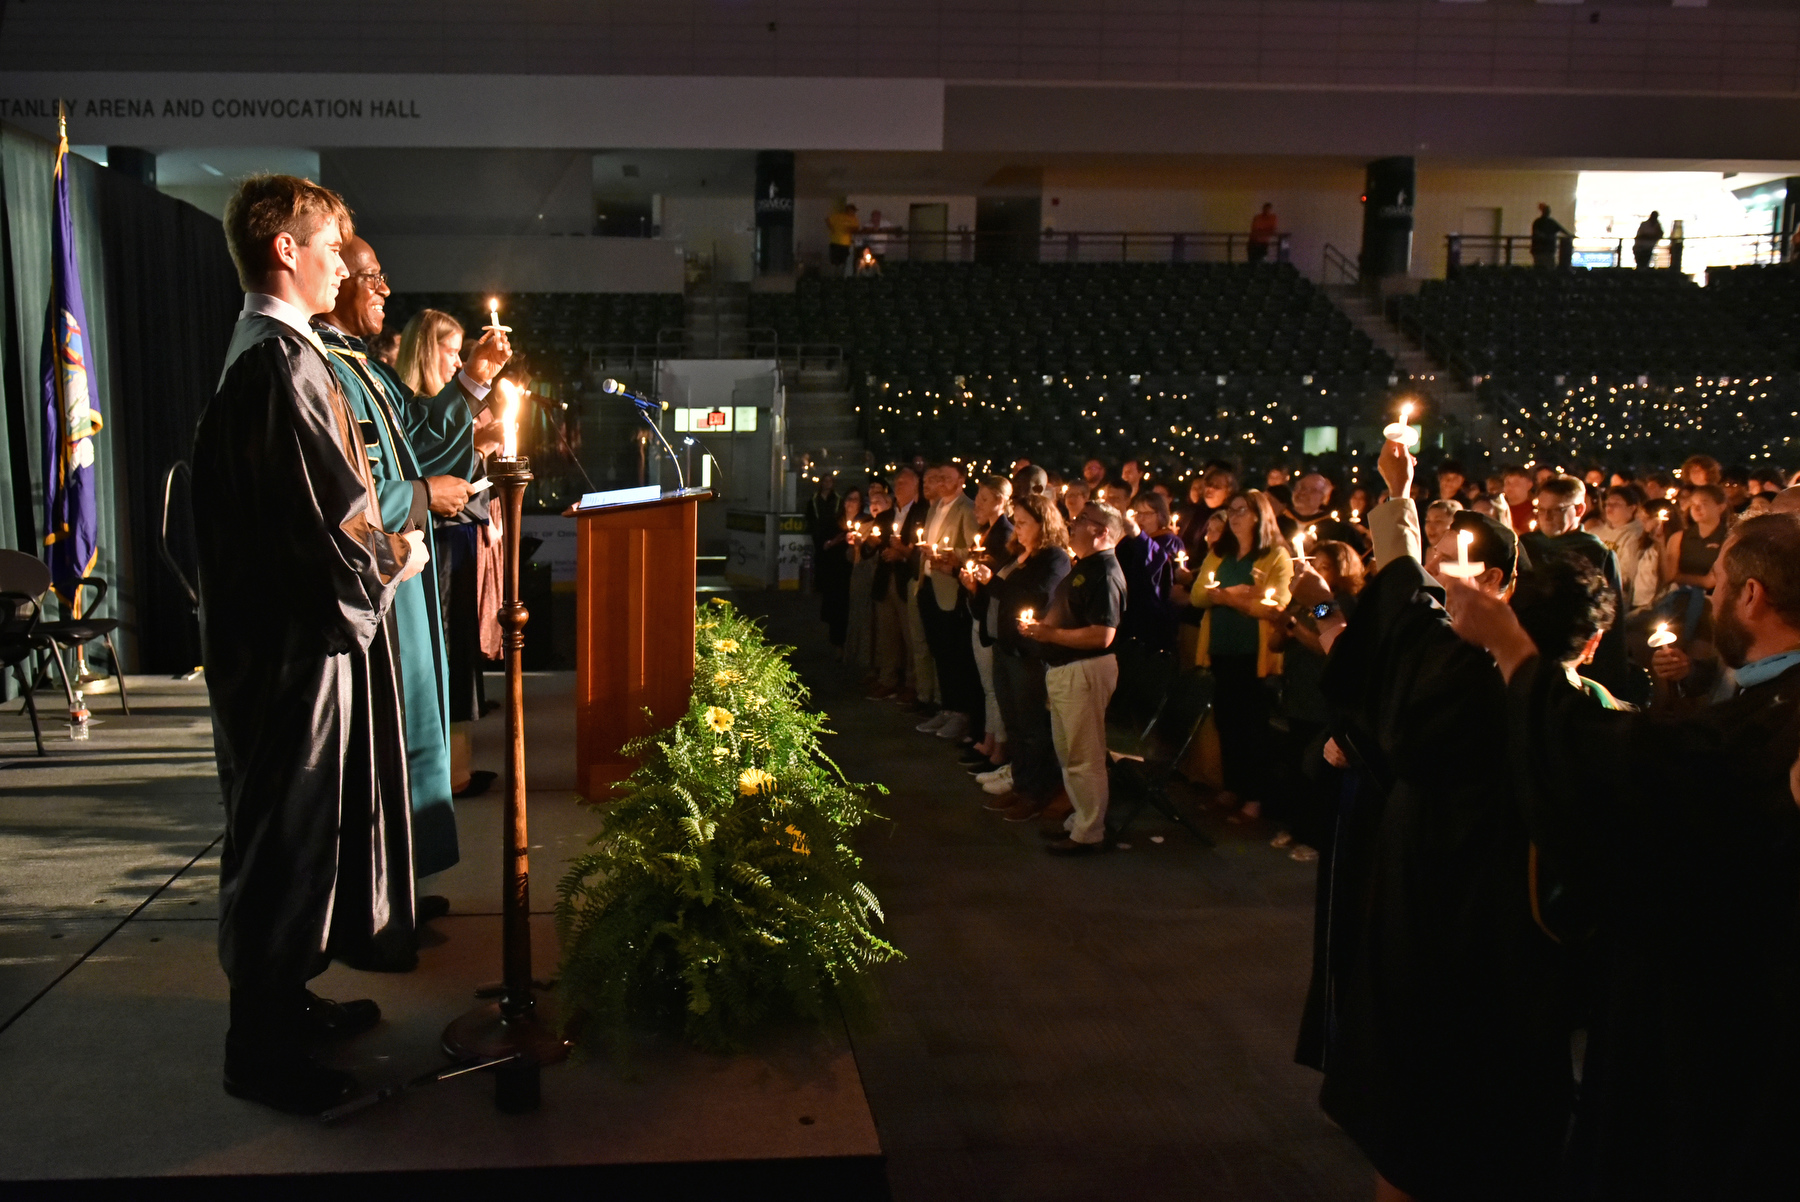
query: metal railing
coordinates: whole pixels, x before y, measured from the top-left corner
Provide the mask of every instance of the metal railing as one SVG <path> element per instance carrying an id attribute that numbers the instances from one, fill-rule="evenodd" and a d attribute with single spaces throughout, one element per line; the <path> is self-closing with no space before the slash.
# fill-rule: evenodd
<path id="1" fill-rule="evenodd" d="M 1328 285 L 1333 284 L 1357 285 L 1360 281 L 1360 268 L 1358 262 L 1331 244 L 1327 242 L 1323 248 L 1322 259 L 1321 282 Z"/>
<path id="2" fill-rule="evenodd" d="M 1636 263 L 1635 237 L 1591 238 L 1558 237 L 1553 251 L 1546 246 L 1541 254 L 1533 254 L 1531 235 L 1486 235 L 1450 234 L 1446 236 L 1446 275 L 1452 276 L 1463 267 L 1475 265 L 1589 267 L 1621 267 Z M 1676 239 L 1665 236 L 1651 247 L 1646 267 L 1682 269 L 1684 263 L 1706 266 L 1777 263 L 1784 261 L 1785 239 L 1780 233 L 1713 235 Z"/>
<path id="3" fill-rule="evenodd" d="M 853 268 L 865 247 L 883 262 L 1251 262 L 1251 240 L 1248 233 L 1063 231 L 1047 229 L 1041 232 L 922 231 L 884 230 L 858 233 L 851 262 Z M 1289 262 L 1292 235 L 1278 232 L 1270 242 L 1260 244 L 1265 261 Z"/>

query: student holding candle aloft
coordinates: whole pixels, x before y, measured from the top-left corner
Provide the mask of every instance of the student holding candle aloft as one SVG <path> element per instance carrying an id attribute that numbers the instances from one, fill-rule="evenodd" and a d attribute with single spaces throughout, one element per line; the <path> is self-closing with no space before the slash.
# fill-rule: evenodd
<path id="1" fill-rule="evenodd" d="M 1347 770 L 1321 886 L 1319 921 L 1329 938 L 1317 945 L 1298 1059 L 1324 1071 L 1321 1107 L 1367 1154 L 1379 1177 L 1377 1197 L 1502 1201 L 1551 1197 L 1572 1088 L 1562 962 L 1557 947 L 1534 920 L 1529 871 L 1531 841 L 1505 772 L 1505 684 L 1492 659 L 1458 638 L 1442 605 L 1443 587 L 1423 569 L 1417 510 L 1411 496 L 1414 460 L 1403 445 L 1389 440 L 1378 461 L 1392 497 L 1367 515 L 1378 563 L 1332 651 L 1319 685 L 1332 715 L 1325 760 Z M 1445 561 L 1455 563 L 1466 532 L 1473 587 L 1499 600 L 1511 594 L 1518 557 L 1516 536 L 1492 517 L 1464 511 L 1437 547 Z"/>
<path id="2" fill-rule="evenodd" d="M 1285 620 L 1294 570 L 1266 494 L 1252 489 L 1233 494 L 1224 508 L 1227 528 L 1203 563 L 1188 602 L 1201 613 L 1193 666 L 1210 668 L 1215 680 L 1214 718 L 1219 738 L 1223 785 L 1218 801 L 1227 808 L 1240 809 L 1237 820 L 1248 821 L 1260 816 L 1260 796 L 1270 770 L 1271 695 L 1264 679 L 1280 672 L 1280 656 L 1271 643 L 1274 624 Z"/>

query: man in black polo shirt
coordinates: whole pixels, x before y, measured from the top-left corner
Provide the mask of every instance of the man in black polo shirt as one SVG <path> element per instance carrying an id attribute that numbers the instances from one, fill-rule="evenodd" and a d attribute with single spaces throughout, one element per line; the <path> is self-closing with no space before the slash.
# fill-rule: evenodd
<path id="1" fill-rule="evenodd" d="M 1019 623 L 1020 634 L 1040 642 L 1055 747 L 1062 769 L 1064 786 L 1073 809 L 1063 825 L 1067 835 L 1047 847 L 1053 854 L 1078 855 L 1097 853 L 1107 847 L 1105 823 L 1109 794 L 1105 714 L 1119 675 L 1112 645 L 1125 607 L 1126 581 L 1112 550 L 1128 528 L 1121 512 L 1101 502 L 1091 500 L 1069 526 L 1070 545 L 1077 561 L 1056 590 L 1048 612 L 1041 620 Z"/>

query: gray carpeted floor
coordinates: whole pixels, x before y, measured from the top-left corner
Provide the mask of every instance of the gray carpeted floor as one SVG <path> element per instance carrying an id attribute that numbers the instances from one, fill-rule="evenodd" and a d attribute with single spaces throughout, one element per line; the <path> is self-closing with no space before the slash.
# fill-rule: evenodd
<path id="1" fill-rule="evenodd" d="M 1034 824 L 1010 824 L 980 808 L 984 796 L 958 765 L 950 743 L 913 731 L 914 722 L 891 703 L 864 701 L 857 676 L 833 661 L 813 596 L 744 597 L 778 640 L 798 645 L 796 660 L 837 734 L 827 748 L 853 778 L 879 780 L 892 790 L 884 805 L 892 824 L 871 829 L 863 840 L 868 880 L 887 910 L 887 933 L 909 958 L 879 971 L 886 1004 L 875 1029 L 855 1036 L 857 1058 L 899 1202 L 987 1199 L 1361 1200 L 1372 1195 L 1372 1172 L 1355 1148 L 1316 1108 L 1317 1075 L 1291 1061 L 1310 958 L 1314 870 L 1267 846 L 1271 832 L 1202 820 L 1217 848 L 1148 813 L 1111 855 L 1071 861 L 1045 855 Z"/>

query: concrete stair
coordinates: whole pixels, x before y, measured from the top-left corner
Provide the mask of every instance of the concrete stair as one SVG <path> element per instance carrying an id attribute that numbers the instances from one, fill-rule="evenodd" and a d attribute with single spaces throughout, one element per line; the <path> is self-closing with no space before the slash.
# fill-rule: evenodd
<path id="1" fill-rule="evenodd" d="M 1466 381 L 1456 378 L 1447 367 L 1430 356 L 1387 319 L 1381 299 L 1356 286 L 1332 284 L 1324 290 L 1356 327 L 1368 335 L 1373 343 L 1394 358 L 1397 372 L 1403 377 L 1410 377 L 1420 392 L 1429 398 L 1439 413 L 1466 423 L 1477 423 L 1482 415 L 1480 403 Z"/>
<path id="2" fill-rule="evenodd" d="M 866 450 L 860 435 L 861 424 L 849 386 L 848 369 L 840 362 L 827 365 L 816 360 L 782 363 L 782 374 L 787 393 L 787 440 L 792 462 L 809 455 L 816 469 L 834 470 L 845 477 L 861 479 L 868 470 Z"/>
<path id="3" fill-rule="evenodd" d="M 748 352 L 747 332 L 749 284 L 719 281 L 706 281 L 694 285 L 687 293 L 683 345 L 683 357 L 712 359 L 744 357 Z"/>

